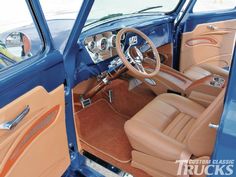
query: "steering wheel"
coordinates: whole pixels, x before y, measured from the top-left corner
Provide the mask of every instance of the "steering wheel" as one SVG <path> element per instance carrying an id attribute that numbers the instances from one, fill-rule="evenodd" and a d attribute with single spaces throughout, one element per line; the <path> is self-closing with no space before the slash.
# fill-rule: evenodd
<path id="1" fill-rule="evenodd" d="M 161 63 L 159 54 L 155 46 L 149 37 L 147 37 L 144 33 L 137 29 L 133 28 L 124 28 L 118 32 L 116 40 L 116 47 L 117 53 L 120 58 L 126 67 L 134 74 L 141 77 L 146 78 L 151 78 L 155 76 L 159 72 Z M 126 51 L 127 52 L 123 52 L 122 45 L 121 41 L 122 41 L 123 36 L 127 35 L 125 34 L 133 34 L 130 36 L 134 36 L 129 38 L 129 45 Z M 153 58 L 150 58 L 146 56 L 142 53 L 143 49 L 140 49 L 144 47 L 145 47 L 149 49 L 145 49 L 145 52 L 150 50 L 151 49 L 153 53 Z M 145 40 L 145 41 L 141 47 L 138 42 L 138 36 Z"/>

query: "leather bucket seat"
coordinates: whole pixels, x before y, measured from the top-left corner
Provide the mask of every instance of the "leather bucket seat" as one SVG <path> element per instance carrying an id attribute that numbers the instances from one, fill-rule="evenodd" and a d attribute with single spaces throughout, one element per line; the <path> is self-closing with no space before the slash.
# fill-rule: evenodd
<path id="1" fill-rule="evenodd" d="M 167 93 L 161 95 L 157 97 L 129 120 L 125 124 L 125 131 L 133 149 L 132 154 L 132 166 L 143 170 L 153 176 L 162 177 L 175 176 L 177 175 L 178 165 L 175 160 L 187 160 L 190 158 L 197 158 L 211 155 L 215 142 L 216 130 L 209 127 L 209 123 L 218 124 L 222 113 L 225 89 L 219 95 L 212 103 L 209 107 L 205 108 L 199 104 L 194 102 L 187 98 L 178 95 Z"/>

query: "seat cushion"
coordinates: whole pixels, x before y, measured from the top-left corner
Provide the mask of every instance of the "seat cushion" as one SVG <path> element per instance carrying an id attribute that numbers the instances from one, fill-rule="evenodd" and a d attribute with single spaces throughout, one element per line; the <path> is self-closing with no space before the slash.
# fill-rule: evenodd
<path id="1" fill-rule="evenodd" d="M 179 159 L 182 153 L 186 151 L 186 138 L 189 131 L 196 120 L 196 119 L 205 109 L 204 107 L 184 97 L 178 95 L 172 94 L 163 94 L 157 97 L 151 102 L 147 105 L 139 112 L 132 118 L 125 123 L 125 131 L 133 148 L 138 151 L 144 152 L 146 154 L 150 155 L 166 160 L 174 160 Z"/>

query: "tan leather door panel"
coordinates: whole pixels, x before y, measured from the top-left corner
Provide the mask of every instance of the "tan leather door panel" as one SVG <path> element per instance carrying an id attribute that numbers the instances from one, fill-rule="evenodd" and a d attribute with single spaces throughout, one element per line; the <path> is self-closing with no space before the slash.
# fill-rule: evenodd
<path id="1" fill-rule="evenodd" d="M 230 66 L 234 47 L 235 44 L 236 20 L 228 20 L 230 21 L 225 21 L 213 23 L 207 23 L 199 25 L 191 32 L 184 33 L 182 36 L 181 53 L 180 66 L 180 70 L 183 72 L 193 66 L 201 64 L 206 63 L 222 67 Z"/>
<path id="2" fill-rule="evenodd" d="M 67 141 L 65 122 L 65 111 L 64 90 L 64 86 L 62 85 L 49 93 L 41 86 L 35 88 L 6 106 L 0 109 L 0 124 L 14 119 L 27 106 L 29 106 L 30 110 L 23 120 L 14 128 L 10 130 L 0 130 L 0 177 L 6 176 L 11 177 L 32 177 L 43 176 L 48 177 L 61 176 L 68 166 L 70 162 Z"/>

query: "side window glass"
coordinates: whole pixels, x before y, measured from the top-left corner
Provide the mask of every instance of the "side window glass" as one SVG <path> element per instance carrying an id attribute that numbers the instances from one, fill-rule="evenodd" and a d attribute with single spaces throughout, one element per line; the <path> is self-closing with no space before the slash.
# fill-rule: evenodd
<path id="1" fill-rule="evenodd" d="M 42 51 L 43 44 L 36 28 L 25 0 L 9 0 L 2 3 L 0 14 L 2 18 L 0 18 L 0 24 L 1 28 L 0 29 L 0 71 L 10 66 L 18 63 L 24 60 L 28 59 Z"/>
<path id="2" fill-rule="evenodd" d="M 197 1 L 193 9 L 193 12 L 205 12 L 218 11 L 234 9 L 236 6 L 236 0 L 197 0 Z"/>

